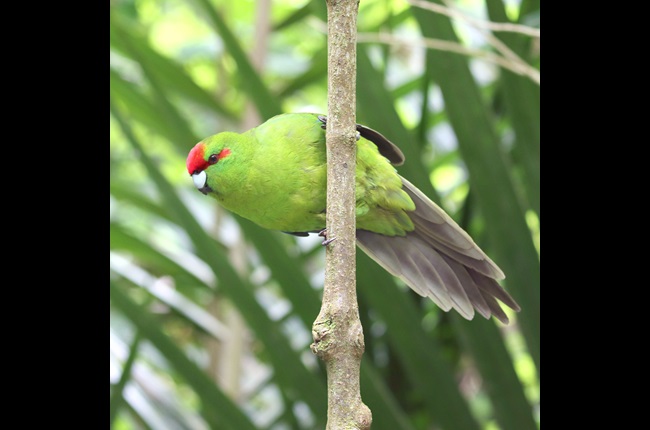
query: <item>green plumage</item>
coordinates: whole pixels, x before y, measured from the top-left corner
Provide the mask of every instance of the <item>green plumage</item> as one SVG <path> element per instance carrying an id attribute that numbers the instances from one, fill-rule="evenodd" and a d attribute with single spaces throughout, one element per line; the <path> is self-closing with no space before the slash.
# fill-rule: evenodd
<path id="1" fill-rule="evenodd" d="M 419 294 L 431 297 L 444 311 L 454 307 L 466 318 L 472 319 L 475 307 L 486 319 L 492 314 L 505 323 L 508 319 L 494 299 L 494 296 L 517 311 L 518 306 L 495 281 L 504 277 L 501 271 L 448 215 L 411 184 L 399 175 L 391 163 L 400 164 L 404 160 L 400 150 L 380 134 L 364 126 L 358 126 L 356 181 L 356 210 L 357 240 L 360 247 L 387 270 L 402 279 Z M 326 189 L 326 167 L 325 118 L 321 115 L 300 113 L 279 115 L 242 134 L 226 132 L 209 137 L 198 143 L 188 155 L 187 168 L 201 191 L 215 198 L 226 208 L 266 228 L 294 233 L 315 232 L 325 229 Z"/>
<path id="2" fill-rule="evenodd" d="M 261 125 L 242 134 L 223 133 L 212 136 L 204 140 L 209 152 L 219 153 L 223 148 L 230 148 L 231 154 L 212 167 L 216 174 L 209 174 L 207 183 L 216 192 L 210 195 L 217 198 L 224 207 L 268 229 L 296 232 L 318 231 L 325 227 L 326 190 L 326 170 L 325 132 L 316 114 L 285 114 L 273 118 Z M 357 227 L 384 234 L 394 235 L 413 230 L 414 226 L 404 212 L 415 210 L 414 204 L 402 188 L 401 180 L 390 162 L 379 154 L 377 146 L 362 137 L 357 144 Z"/>

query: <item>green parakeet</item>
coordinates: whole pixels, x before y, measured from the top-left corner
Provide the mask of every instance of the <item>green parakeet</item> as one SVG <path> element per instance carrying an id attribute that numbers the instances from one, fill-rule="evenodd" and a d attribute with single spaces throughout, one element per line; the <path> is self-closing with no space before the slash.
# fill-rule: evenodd
<path id="1" fill-rule="evenodd" d="M 408 181 L 400 176 L 393 166 L 403 164 L 404 157 L 400 149 L 379 133 L 357 124 L 356 209 L 356 244 L 391 274 L 400 278 L 417 293 L 430 298 L 445 311 L 455 308 L 465 319 L 472 319 L 476 310 L 487 319 L 492 315 L 504 323 L 509 320 L 496 299 L 518 312 L 521 308 L 497 282 L 505 277 L 502 271 L 444 211 Z M 266 228 L 302 236 L 322 231 L 326 225 L 326 172 L 325 115 L 295 113 L 279 115 L 244 133 L 223 132 L 209 137 L 196 144 L 187 157 L 187 169 L 199 191 L 216 199 L 223 207 Z"/>

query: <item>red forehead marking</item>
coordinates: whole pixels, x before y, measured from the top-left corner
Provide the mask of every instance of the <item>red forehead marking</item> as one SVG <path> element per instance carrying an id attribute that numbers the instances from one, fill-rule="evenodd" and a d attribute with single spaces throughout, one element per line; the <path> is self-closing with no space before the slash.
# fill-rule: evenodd
<path id="1" fill-rule="evenodd" d="M 204 158 L 205 148 L 205 144 L 199 141 L 192 149 L 189 153 L 186 162 L 186 166 L 189 174 L 191 175 L 197 171 L 201 171 L 205 170 L 209 166 L 208 162 Z"/>

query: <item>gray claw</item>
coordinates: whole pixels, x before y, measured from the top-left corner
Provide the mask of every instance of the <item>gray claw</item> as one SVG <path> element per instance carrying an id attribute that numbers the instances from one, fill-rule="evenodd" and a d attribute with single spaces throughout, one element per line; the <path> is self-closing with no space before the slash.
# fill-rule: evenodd
<path id="1" fill-rule="evenodd" d="M 329 239 L 327 237 L 327 229 L 322 229 L 318 234 L 318 236 L 320 236 L 324 238 L 325 240 L 322 241 L 322 245 L 325 246 L 329 245 L 332 242 L 337 238 L 333 238 Z"/>

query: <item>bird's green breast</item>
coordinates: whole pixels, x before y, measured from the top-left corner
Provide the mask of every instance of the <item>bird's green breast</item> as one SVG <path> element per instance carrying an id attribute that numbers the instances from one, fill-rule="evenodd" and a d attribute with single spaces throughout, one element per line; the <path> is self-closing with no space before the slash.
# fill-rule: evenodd
<path id="1" fill-rule="evenodd" d="M 223 161 L 229 161 L 230 166 L 224 166 L 216 188 L 221 204 L 230 210 L 266 228 L 291 232 L 316 231 L 325 228 L 326 188 L 326 158 L 325 131 L 316 114 L 284 114 L 272 118 L 263 124 L 239 136 L 230 156 Z M 357 228 L 373 231 L 389 235 L 401 235 L 413 229 L 413 225 L 407 213 L 416 207 L 402 188 L 401 180 L 394 168 L 378 151 L 376 145 L 362 137 L 357 144 Z"/>

